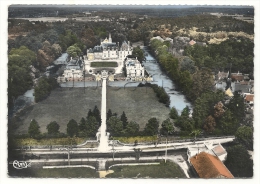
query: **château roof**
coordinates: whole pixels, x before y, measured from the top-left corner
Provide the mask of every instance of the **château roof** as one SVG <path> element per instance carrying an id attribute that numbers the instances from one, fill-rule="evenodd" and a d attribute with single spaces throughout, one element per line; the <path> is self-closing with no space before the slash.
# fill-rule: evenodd
<path id="1" fill-rule="evenodd" d="M 190 161 L 200 178 L 234 178 L 234 177 L 231 173 L 226 167 L 219 159 L 218 157 L 214 156 L 204 152 L 202 152 L 190 158 Z"/>

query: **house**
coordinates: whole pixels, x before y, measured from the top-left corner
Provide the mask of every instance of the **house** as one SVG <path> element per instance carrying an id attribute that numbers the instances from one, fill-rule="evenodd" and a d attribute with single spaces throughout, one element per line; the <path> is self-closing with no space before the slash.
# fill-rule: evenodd
<path id="1" fill-rule="evenodd" d="M 231 73 L 231 77 L 232 81 L 238 81 L 239 82 L 244 80 L 244 76 L 241 72 L 240 74 L 238 70 L 238 73 Z"/>
<path id="2" fill-rule="evenodd" d="M 189 45 L 194 46 L 192 45 L 196 44 L 196 41 L 192 40 L 189 42 Z"/>
<path id="3" fill-rule="evenodd" d="M 229 72 L 220 72 L 220 70 L 216 76 L 216 79 L 219 80 L 223 80 L 228 78 L 229 74 Z"/>
<path id="4" fill-rule="evenodd" d="M 127 57 L 125 60 L 125 65 L 127 78 L 131 80 L 136 80 L 138 78 L 143 78 L 145 74 L 145 70 L 141 63 L 136 59 L 138 58 L 131 58 Z"/>
<path id="5" fill-rule="evenodd" d="M 218 157 L 205 152 L 202 152 L 190 158 L 190 162 L 192 170 L 201 178 L 234 178 L 234 176 L 232 174 Z"/>
<path id="6" fill-rule="evenodd" d="M 232 98 L 234 96 L 231 89 L 229 88 L 225 91 L 225 95 L 226 95 L 230 98 Z"/>
<path id="7" fill-rule="evenodd" d="M 238 82 L 235 83 L 234 91 L 236 91 L 240 93 L 241 94 L 248 93 L 252 92 L 251 91 L 252 86 L 248 84 L 243 84 L 242 82 L 242 84 Z"/>
<path id="8" fill-rule="evenodd" d="M 204 152 L 214 156 L 217 156 L 222 162 L 226 160 L 227 154 L 226 150 L 224 149 L 220 143 L 215 145 L 214 145 L 211 143 L 203 143 L 205 144 L 200 144 L 193 146 L 189 146 L 187 151 L 188 159 L 189 159 L 198 154 L 202 152 Z"/>
<path id="9" fill-rule="evenodd" d="M 254 102 L 254 94 L 251 94 L 245 93 L 244 96 L 245 94 L 244 99 L 245 103 L 249 104 L 253 104 Z"/>

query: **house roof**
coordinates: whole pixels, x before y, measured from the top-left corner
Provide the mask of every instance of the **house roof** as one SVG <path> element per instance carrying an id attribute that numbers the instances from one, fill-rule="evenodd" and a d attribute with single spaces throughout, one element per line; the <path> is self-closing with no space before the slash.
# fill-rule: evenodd
<path id="1" fill-rule="evenodd" d="M 251 85 L 247 85 L 238 83 L 235 83 L 235 91 L 241 91 L 243 93 L 248 93 L 250 91 L 251 87 Z"/>
<path id="2" fill-rule="evenodd" d="M 219 159 L 218 157 L 214 156 L 204 152 L 201 152 L 201 153 L 197 155 L 190 158 L 190 161 L 200 178 L 223 178 L 221 177 L 228 178 L 234 178 L 234 177 L 231 173 L 226 167 Z"/>
<path id="3" fill-rule="evenodd" d="M 188 43 L 191 45 L 197 44 L 196 43 L 196 41 L 192 40 Z"/>
<path id="4" fill-rule="evenodd" d="M 219 144 L 220 145 L 218 145 L 211 150 L 218 156 L 220 156 L 227 153 L 225 149 Z"/>
<path id="5" fill-rule="evenodd" d="M 229 72 L 222 72 L 218 71 L 220 72 L 217 74 L 218 79 L 223 79 L 228 78 Z"/>
<path id="6" fill-rule="evenodd" d="M 236 81 L 240 81 L 244 80 L 244 77 L 242 73 L 231 73 L 231 78 Z"/>
<path id="7" fill-rule="evenodd" d="M 249 94 L 245 96 L 245 100 L 248 101 L 254 101 L 254 94 Z"/>

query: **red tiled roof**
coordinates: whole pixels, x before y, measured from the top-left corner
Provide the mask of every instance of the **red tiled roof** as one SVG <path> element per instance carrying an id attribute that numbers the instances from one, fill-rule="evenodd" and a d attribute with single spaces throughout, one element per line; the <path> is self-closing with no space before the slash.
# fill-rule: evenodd
<path id="1" fill-rule="evenodd" d="M 254 94 L 248 94 L 247 96 L 246 94 L 245 101 L 254 101 Z"/>
<path id="2" fill-rule="evenodd" d="M 218 157 L 214 156 L 204 152 L 202 152 L 197 155 L 190 158 L 190 161 L 200 178 L 234 178 L 234 177 L 231 173 L 226 167 L 219 159 Z"/>
<path id="3" fill-rule="evenodd" d="M 196 41 L 192 40 L 188 43 L 191 45 L 197 44 L 196 43 Z"/>
<path id="4" fill-rule="evenodd" d="M 231 75 L 231 79 L 238 81 L 240 81 L 244 80 L 244 77 L 241 73 L 237 74 L 232 73 Z"/>

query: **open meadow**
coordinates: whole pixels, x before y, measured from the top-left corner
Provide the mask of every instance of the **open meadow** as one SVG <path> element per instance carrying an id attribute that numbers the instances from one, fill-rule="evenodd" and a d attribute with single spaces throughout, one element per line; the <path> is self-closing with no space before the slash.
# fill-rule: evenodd
<path id="1" fill-rule="evenodd" d="M 101 87 L 96 88 L 94 87 L 87 87 L 84 94 L 84 88 L 59 88 L 52 91 L 49 97 L 44 100 L 33 105 L 23 110 L 19 113 L 11 120 L 15 128 L 15 134 L 23 134 L 27 132 L 31 120 L 34 119 L 38 122 L 42 133 L 47 132 L 46 126 L 52 121 L 56 121 L 60 126 L 60 132 L 66 133 L 67 124 L 70 119 L 74 119 L 79 123 L 81 118 L 87 116 L 89 109 L 93 110 L 96 105 L 100 111 L 101 99 Z M 160 123 L 169 117 L 170 109 L 163 104 L 158 102 L 158 100 L 155 94 L 151 88 L 140 87 L 136 88 L 128 87 L 130 88 L 107 87 L 107 112 L 110 108 L 113 113 L 117 113 L 119 117 L 124 110 L 129 122 L 130 121 L 136 121 L 140 126 L 141 130 L 151 117 L 157 117 Z"/>

